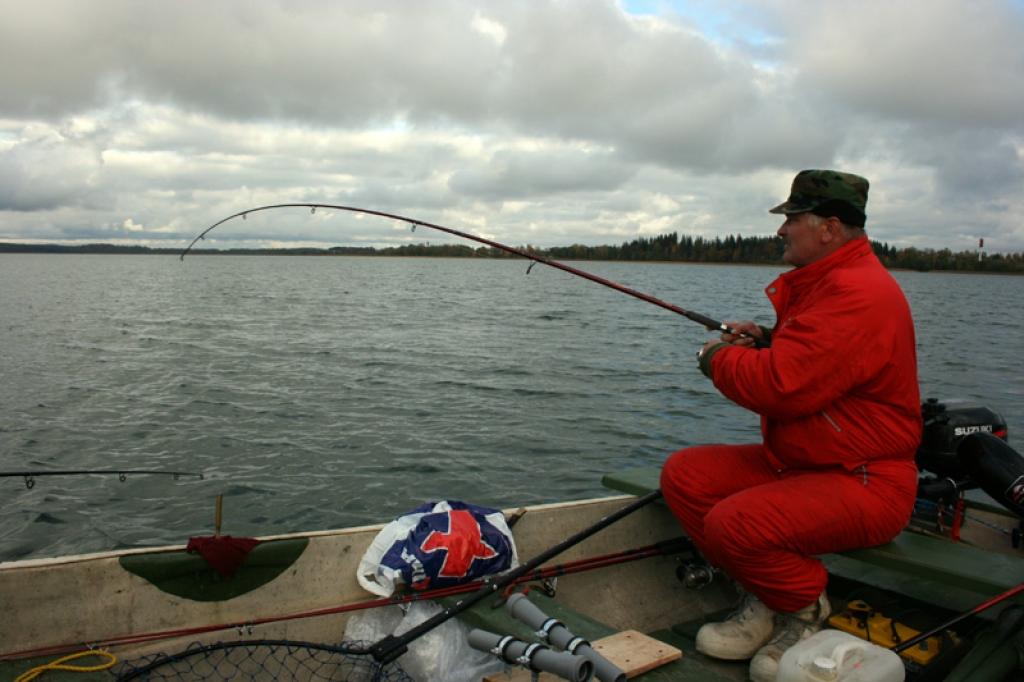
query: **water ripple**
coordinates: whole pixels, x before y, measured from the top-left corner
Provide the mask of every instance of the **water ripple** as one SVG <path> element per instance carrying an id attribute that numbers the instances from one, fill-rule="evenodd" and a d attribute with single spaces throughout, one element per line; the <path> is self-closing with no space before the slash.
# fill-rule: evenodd
<path id="1" fill-rule="evenodd" d="M 524 280 L 521 262 L 463 260 L 257 257 L 176 259 L 169 257 L 0 255 L 0 346 L 4 354 L 4 380 L 0 384 L 0 465 L 5 471 L 32 468 L 110 468 L 203 471 L 203 481 L 156 476 L 39 478 L 31 491 L 17 478 L 0 479 L 0 560 L 172 543 L 212 531 L 214 498 L 225 495 L 225 533 L 244 535 L 320 529 L 386 520 L 427 500 L 451 497 L 502 507 L 602 495 L 601 474 L 632 466 L 655 466 L 677 448 L 703 442 L 756 441 L 758 418 L 723 399 L 695 367 L 693 353 L 708 336 L 699 326 L 582 280 L 540 267 Z M 898 273 L 917 318 L 921 381 L 924 395 L 973 398 L 1001 410 L 1014 433 L 1024 425 L 1024 382 L 1015 368 L 1021 354 L 1021 319 L 997 312 L 1021 307 L 1021 278 Z M 591 263 L 585 269 L 707 314 L 769 321 L 772 312 L 760 292 L 778 268 Z M 1004 341 L 989 343 L 993 329 Z"/>

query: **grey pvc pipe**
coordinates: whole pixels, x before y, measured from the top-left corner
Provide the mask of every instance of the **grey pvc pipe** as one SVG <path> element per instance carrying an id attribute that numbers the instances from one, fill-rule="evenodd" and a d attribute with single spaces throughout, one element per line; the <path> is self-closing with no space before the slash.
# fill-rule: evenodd
<path id="1" fill-rule="evenodd" d="M 584 657 L 564 652 L 556 652 L 541 644 L 524 642 L 511 636 L 504 636 L 478 629 L 472 629 L 468 635 L 468 643 L 475 649 L 491 653 L 509 663 L 523 665 L 533 670 L 550 673 L 572 682 L 589 682 L 594 672 L 593 664 Z"/>
<path id="2" fill-rule="evenodd" d="M 627 676 L 623 671 L 593 649 L 587 641 L 575 635 L 560 621 L 549 617 L 521 593 L 515 593 L 506 601 L 506 610 L 513 616 L 541 635 L 555 647 L 583 657 L 594 665 L 594 676 L 601 682 L 626 682 Z"/>

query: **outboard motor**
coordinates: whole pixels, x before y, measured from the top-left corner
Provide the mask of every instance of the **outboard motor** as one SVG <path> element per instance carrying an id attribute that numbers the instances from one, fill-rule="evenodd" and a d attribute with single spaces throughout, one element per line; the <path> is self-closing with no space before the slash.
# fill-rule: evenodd
<path id="1" fill-rule="evenodd" d="M 958 447 L 958 454 L 971 479 L 995 500 L 1019 517 L 1024 518 L 1024 457 L 1015 451 L 1004 441 L 989 433 L 979 432 L 965 437 Z"/>
<path id="2" fill-rule="evenodd" d="M 940 401 L 931 397 L 921 406 L 924 426 L 921 442 L 916 454 L 916 461 L 919 468 L 942 477 L 958 477 L 966 474 L 957 454 L 957 449 L 964 437 L 974 433 L 990 433 L 1002 439 L 1007 440 L 1007 426 L 1005 420 L 998 414 L 986 407 L 959 401 Z"/>
<path id="3" fill-rule="evenodd" d="M 919 480 L 918 497 L 935 500 L 952 498 L 963 490 L 980 488 L 1017 516 L 1024 518 L 1024 458 L 1007 444 L 1007 424 L 1000 415 L 986 407 L 953 401 L 940 402 L 929 398 L 922 406 L 924 430 L 916 458 L 919 469 L 935 475 Z"/>

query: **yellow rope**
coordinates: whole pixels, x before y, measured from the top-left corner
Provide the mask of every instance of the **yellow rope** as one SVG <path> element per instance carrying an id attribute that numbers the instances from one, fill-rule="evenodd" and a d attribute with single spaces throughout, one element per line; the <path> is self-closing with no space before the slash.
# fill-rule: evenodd
<path id="1" fill-rule="evenodd" d="M 17 677 L 14 682 L 28 682 L 38 677 L 48 670 L 58 670 L 74 672 L 94 672 L 108 669 L 115 665 L 117 661 L 115 656 L 104 650 L 88 650 L 65 656 L 56 660 L 29 670 Z M 93 666 L 64 665 L 68 661 L 89 656 L 97 656 L 106 657 L 107 661 Z"/>

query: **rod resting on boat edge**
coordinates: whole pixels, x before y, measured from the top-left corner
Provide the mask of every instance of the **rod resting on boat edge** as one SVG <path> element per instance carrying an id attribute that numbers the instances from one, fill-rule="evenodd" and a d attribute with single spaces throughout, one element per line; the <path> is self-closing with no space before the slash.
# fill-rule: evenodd
<path id="1" fill-rule="evenodd" d="M 26 489 L 32 489 L 35 485 L 35 478 L 43 476 L 68 476 L 91 475 L 117 475 L 121 482 L 125 482 L 128 475 L 158 475 L 173 476 L 176 481 L 181 477 L 192 477 L 204 480 L 203 472 L 188 472 L 157 470 L 145 470 L 115 469 L 113 470 L 48 470 L 0 472 L 0 477 L 20 477 L 24 478 Z"/>

